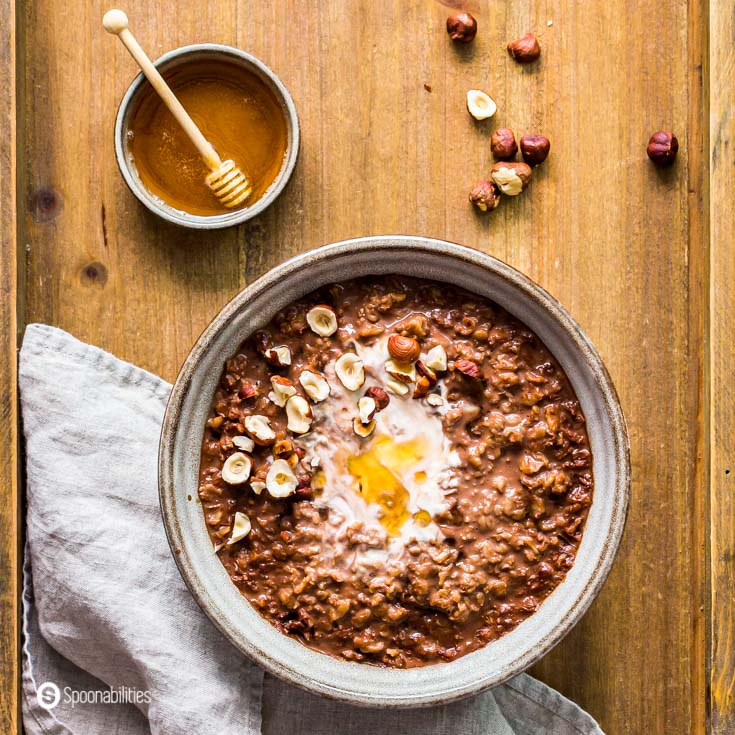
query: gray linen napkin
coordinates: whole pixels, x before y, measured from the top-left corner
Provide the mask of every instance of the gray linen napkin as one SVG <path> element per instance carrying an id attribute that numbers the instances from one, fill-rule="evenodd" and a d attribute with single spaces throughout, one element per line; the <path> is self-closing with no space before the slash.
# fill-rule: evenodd
<path id="1" fill-rule="evenodd" d="M 46 325 L 29 325 L 22 345 L 19 377 L 27 462 L 27 547 L 24 592 L 23 718 L 28 735 L 144 734 L 320 735 L 400 732 L 404 735 L 541 735 L 603 735 L 592 718 L 555 691 L 524 674 L 484 694 L 448 706 L 400 712 L 365 710 L 318 698 L 272 678 L 240 655 L 217 631 L 190 596 L 171 557 L 160 518 L 156 477 L 158 435 L 170 386 L 159 378 Z M 59 688 L 59 704 L 50 708 L 56 698 L 52 684 Z"/>

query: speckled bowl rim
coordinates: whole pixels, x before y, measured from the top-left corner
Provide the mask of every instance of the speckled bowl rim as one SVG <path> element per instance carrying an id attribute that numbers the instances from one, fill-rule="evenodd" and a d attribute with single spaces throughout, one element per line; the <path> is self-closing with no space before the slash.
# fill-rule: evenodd
<path id="1" fill-rule="evenodd" d="M 216 230 L 241 224 L 259 215 L 277 199 L 291 178 L 298 158 L 300 146 L 300 126 L 295 104 L 288 90 L 274 71 L 258 58 L 244 51 L 228 45 L 206 43 L 189 45 L 170 50 L 153 63 L 160 71 L 173 62 L 181 62 L 188 56 L 203 55 L 224 57 L 242 65 L 262 79 L 275 95 L 282 109 L 286 123 L 288 140 L 283 162 L 277 176 L 262 196 L 252 206 L 217 215 L 204 216 L 186 213 L 167 204 L 155 196 L 144 187 L 132 169 L 126 138 L 128 116 L 134 103 L 147 81 L 141 71 L 133 80 L 122 98 L 115 121 L 114 138 L 116 160 L 122 176 L 129 189 L 149 211 L 167 221 L 180 226 L 193 229 Z"/>
<path id="2" fill-rule="evenodd" d="M 274 675 L 313 693 L 361 706 L 403 708 L 442 704 L 461 699 L 503 682 L 531 666 L 554 647 L 582 617 L 603 586 L 619 548 L 627 516 L 630 488 L 629 440 L 623 413 L 612 381 L 596 349 L 559 301 L 523 274 L 499 260 L 474 249 L 446 241 L 414 236 L 376 236 L 353 239 L 328 245 L 303 253 L 273 268 L 233 298 L 202 333 L 184 363 L 170 395 L 163 422 L 159 455 L 159 491 L 164 524 L 173 556 L 190 591 L 209 618 L 239 650 Z M 407 670 L 388 669 L 338 660 L 312 650 L 279 633 L 244 602 L 253 615 L 277 634 L 280 647 L 298 646 L 311 664 L 289 665 L 264 647 L 257 631 L 244 629 L 242 620 L 231 618 L 210 596 L 211 575 L 227 574 L 215 554 L 205 570 L 197 570 L 190 556 L 189 540 L 181 527 L 188 510 L 183 492 L 177 492 L 174 479 L 177 464 L 184 461 L 177 443 L 177 432 L 183 407 L 202 358 L 212 346 L 213 341 L 257 297 L 263 298 L 275 285 L 291 279 L 300 284 L 300 292 L 307 293 L 330 279 L 303 284 L 299 275 L 310 264 L 320 268 L 368 251 L 390 260 L 391 253 L 406 254 L 407 250 L 420 259 L 425 253 L 454 261 L 458 267 L 475 266 L 493 275 L 557 323 L 573 344 L 577 356 L 554 355 L 566 367 L 575 357 L 581 360 L 582 379 L 590 381 L 604 407 L 605 432 L 606 462 L 612 478 L 605 488 L 596 486 L 590 517 L 599 493 L 610 493 L 602 512 L 604 536 L 587 542 L 599 557 L 592 571 L 574 583 L 583 588 L 569 600 L 561 591 L 582 562 L 585 534 L 573 569 L 536 612 L 509 634 L 458 660 Z M 534 645 L 525 644 L 523 629 L 543 612 L 545 633 Z M 494 645 L 512 636 L 521 651 L 498 663 L 493 657 Z M 425 672 L 417 676 L 431 679 L 432 693 L 410 691 L 413 672 Z M 472 679 L 459 685 L 453 681 L 453 667 L 468 659 L 462 670 L 464 677 L 469 666 Z M 353 683 L 365 679 L 380 680 L 372 690 L 362 691 Z M 273 314 L 262 314 L 259 321 L 264 325 Z M 496 301 L 513 313 L 513 304 Z M 200 438 L 202 426 L 194 428 Z M 350 679 L 353 688 L 343 683 Z M 496 669 L 487 674 L 487 666 Z"/>

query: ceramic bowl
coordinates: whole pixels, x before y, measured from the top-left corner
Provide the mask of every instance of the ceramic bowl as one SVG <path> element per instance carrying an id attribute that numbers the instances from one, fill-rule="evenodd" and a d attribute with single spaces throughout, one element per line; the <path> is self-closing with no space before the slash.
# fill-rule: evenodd
<path id="1" fill-rule="evenodd" d="M 168 538 L 183 577 L 203 610 L 236 647 L 274 675 L 316 693 L 364 706 L 407 707 L 449 702 L 498 684 L 529 667 L 552 648 L 575 625 L 597 595 L 613 563 L 625 525 L 630 481 L 629 448 L 625 424 L 613 384 L 596 350 L 569 314 L 553 297 L 513 268 L 480 252 L 451 243 L 423 238 L 386 236 L 357 239 L 325 246 L 288 260 L 258 279 L 227 304 L 198 340 L 184 364 L 173 389 L 163 423 L 159 460 L 160 499 Z M 571 382 L 585 414 L 594 458 L 594 497 L 576 561 L 565 579 L 542 604 L 539 610 L 506 635 L 479 650 L 450 662 L 402 670 L 338 660 L 313 650 L 280 633 L 256 612 L 233 584 L 213 550 L 197 495 L 199 456 L 205 420 L 224 362 L 250 333 L 264 326 L 278 310 L 325 283 L 366 275 L 396 273 L 448 282 L 496 301 L 535 331 L 561 364 Z"/>
<path id="2" fill-rule="evenodd" d="M 287 127 L 287 144 L 281 169 L 275 179 L 260 199 L 249 206 L 222 214 L 206 216 L 195 215 L 184 212 L 169 205 L 153 194 L 144 186 L 129 152 L 127 137 L 130 117 L 137 108 L 138 102 L 148 83 L 142 73 L 138 74 L 129 87 L 121 102 L 116 119 L 114 135 L 116 159 L 122 175 L 128 187 L 144 206 L 163 219 L 178 225 L 195 229 L 219 229 L 240 224 L 258 215 L 275 201 L 285 187 L 293 172 L 298 156 L 300 141 L 300 130 L 297 112 L 292 97 L 277 75 L 261 61 L 252 55 L 233 47 L 217 44 L 197 44 L 178 48 L 165 54 L 156 61 L 155 65 L 162 74 L 172 71 L 182 64 L 208 60 L 225 60 L 238 65 L 259 77 L 273 93 L 281 106 Z"/>

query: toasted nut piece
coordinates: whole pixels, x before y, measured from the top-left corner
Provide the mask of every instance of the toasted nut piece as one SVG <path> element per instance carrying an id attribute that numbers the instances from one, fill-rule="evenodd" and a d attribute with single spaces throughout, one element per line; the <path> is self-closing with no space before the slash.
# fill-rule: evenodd
<path id="1" fill-rule="evenodd" d="M 297 478 L 292 469 L 286 461 L 282 459 L 277 459 L 271 464 L 266 477 L 266 486 L 268 491 L 271 496 L 279 498 L 286 497 L 294 493 L 298 483 Z"/>
<path id="2" fill-rule="evenodd" d="M 427 367 L 425 363 L 420 360 L 417 360 L 416 365 L 417 373 L 428 380 L 430 386 L 435 385 L 437 381 L 437 377 L 435 372 L 431 369 Z"/>
<path id="3" fill-rule="evenodd" d="M 282 439 L 277 441 L 276 441 L 272 448 L 272 453 L 275 458 L 285 458 L 294 453 L 294 443 L 289 439 Z"/>
<path id="4" fill-rule="evenodd" d="M 491 150 L 493 157 L 497 160 L 511 160 L 517 152 L 518 148 L 513 131 L 508 128 L 499 128 L 492 133 L 491 140 Z"/>
<path id="5" fill-rule="evenodd" d="M 347 390 L 354 391 L 358 390 L 364 384 L 365 378 L 363 362 L 355 353 L 347 352 L 335 361 L 335 371 L 339 379 Z"/>
<path id="6" fill-rule="evenodd" d="M 266 483 L 259 480 L 255 480 L 250 483 L 250 486 L 254 493 L 260 495 L 262 491 L 266 489 Z"/>
<path id="7" fill-rule="evenodd" d="M 333 309 L 326 305 L 318 305 L 309 310 L 306 316 L 307 322 L 312 331 L 321 336 L 330 336 L 337 331 L 338 325 L 336 315 Z"/>
<path id="8" fill-rule="evenodd" d="M 237 448 L 245 452 L 249 453 L 253 451 L 255 445 L 253 440 L 247 436 L 236 436 L 232 438 L 233 445 Z"/>
<path id="9" fill-rule="evenodd" d="M 272 444 L 275 439 L 275 433 L 271 427 L 269 418 L 262 415 L 245 416 L 244 423 L 245 429 L 249 436 L 254 440 L 256 444 L 263 446 Z"/>
<path id="10" fill-rule="evenodd" d="M 286 413 L 288 418 L 288 422 L 287 426 L 290 431 L 301 434 L 308 432 L 310 430 L 313 416 L 309 403 L 302 396 L 291 396 L 286 403 Z"/>
<path id="11" fill-rule="evenodd" d="M 295 492 L 295 496 L 296 500 L 310 500 L 313 496 L 313 491 L 311 485 L 312 475 L 307 473 L 298 477 L 298 483 Z"/>
<path id="12" fill-rule="evenodd" d="M 431 387 L 431 383 L 427 377 L 421 376 L 417 382 L 412 397 L 415 399 L 419 399 L 425 397 L 428 393 Z"/>
<path id="13" fill-rule="evenodd" d="M 241 512 L 236 512 L 230 538 L 227 542 L 228 546 L 238 542 L 247 536 L 251 530 L 251 522 L 247 515 Z"/>
<path id="14" fill-rule="evenodd" d="M 277 367 L 283 367 L 291 365 L 291 351 L 286 345 L 271 348 L 264 354 L 269 363 Z"/>
<path id="15" fill-rule="evenodd" d="M 372 397 L 364 396 L 358 400 L 359 419 L 364 424 L 370 423 L 373 419 L 377 410 L 376 402 Z"/>
<path id="16" fill-rule="evenodd" d="M 330 393 L 330 388 L 326 379 L 322 376 L 314 372 L 305 369 L 299 376 L 299 381 L 307 394 L 314 402 L 320 402 L 326 399 Z"/>
<path id="17" fill-rule="evenodd" d="M 442 372 L 447 370 L 447 357 L 445 349 L 441 345 L 437 345 L 430 349 L 426 356 L 424 363 L 427 367 L 435 371 L 440 371 Z"/>
<path id="18" fill-rule="evenodd" d="M 270 335 L 266 332 L 261 330 L 256 333 L 253 338 L 255 347 L 259 354 L 265 356 L 266 352 L 272 347 L 272 341 Z"/>
<path id="19" fill-rule="evenodd" d="M 520 146 L 523 159 L 529 165 L 534 166 L 543 162 L 548 156 L 550 149 L 550 143 L 547 137 L 540 135 L 524 135 L 521 139 Z"/>
<path id="20" fill-rule="evenodd" d="M 657 166 L 667 166 L 672 164 L 677 156 L 679 145 L 676 136 L 671 131 L 658 131 L 651 136 L 647 148 L 647 154 L 650 160 Z"/>
<path id="21" fill-rule="evenodd" d="M 373 398 L 375 402 L 377 412 L 382 410 L 390 403 L 390 398 L 384 389 L 376 386 L 372 386 L 365 391 L 365 396 L 368 397 Z"/>
<path id="22" fill-rule="evenodd" d="M 454 362 L 454 369 L 463 374 L 473 379 L 481 379 L 481 373 L 477 364 L 466 358 L 460 358 Z"/>
<path id="23" fill-rule="evenodd" d="M 238 397 L 243 400 L 246 400 L 255 396 L 257 392 L 255 386 L 250 383 L 244 383 L 240 388 L 238 392 Z"/>
<path id="24" fill-rule="evenodd" d="M 469 200 L 479 211 L 484 212 L 492 211 L 499 206 L 501 198 L 500 190 L 493 181 L 486 180 L 475 183 L 469 194 Z"/>
<path id="25" fill-rule="evenodd" d="M 296 394 L 296 389 L 288 378 L 280 376 L 272 376 L 270 379 L 273 389 L 268 395 L 269 400 L 279 407 L 284 407 L 288 399 L 292 396 Z"/>
<path id="26" fill-rule="evenodd" d="M 394 393 L 401 396 L 405 396 L 409 392 L 409 388 L 408 384 L 392 378 L 391 378 L 386 381 L 386 387 Z"/>
<path id="27" fill-rule="evenodd" d="M 376 427 L 376 422 L 377 421 L 373 420 L 366 424 L 363 424 L 358 417 L 355 417 L 353 424 L 354 433 L 363 438 L 371 435 Z"/>
<path id="28" fill-rule="evenodd" d="M 541 51 L 537 37 L 532 33 L 527 33 L 526 35 L 508 44 L 507 49 L 512 58 L 519 63 L 525 64 L 534 62 L 539 58 Z"/>
<path id="29" fill-rule="evenodd" d="M 493 116 L 497 110 L 496 104 L 487 94 L 480 90 L 473 89 L 467 92 L 467 108 L 471 115 L 477 120 L 482 120 L 487 119 Z"/>
<path id="30" fill-rule="evenodd" d="M 477 32 L 477 21 L 470 13 L 462 12 L 448 17 L 446 23 L 447 32 L 452 40 L 463 43 L 469 43 L 473 41 Z"/>
<path id="31" fill-rule="evenodd" d="M 416 381 L 416 370 L 415 365 L 399 363 L 393 360 L 388 360 L 385 364 L 385 370 L 394 378 L 405 383 L 410 383 Z"/>
<path id="32" fill-rule="evenodd" d="M 252 461 L 250 457 L 241 452 L 236 452 L 228 457 L 224 463 L 221 472 L 222 479 L 229 484 L 234 485 L 241 484 L 247 481 L 250 476 L 252 468 Z"/>
<path id="33" fill-rule="evenodd" d="M 432 393 L 427 396 L 426 400 L 429 405 L 436 407 L 443 406 L 444 402 L 443 398 L 437 393 Z"/>
<path id="34" fill-rule="evenodd" d="M 415 362 L 419 358 L 421 350 L 419 342 L 415 338 L 394 334 L 389 337 L 387 347 L 389 354 L 396 362 L 406 364 Z"/>
<path id="35" fill-rule="evenodd" d="M 516 196 L 521 193 L 527 186 L 531 178 L 532 174 L 530 167 L 526 163 L 516 162 L 499 162 L 494 165 L 491 171 L 491 178 L 504 195 Z"/>

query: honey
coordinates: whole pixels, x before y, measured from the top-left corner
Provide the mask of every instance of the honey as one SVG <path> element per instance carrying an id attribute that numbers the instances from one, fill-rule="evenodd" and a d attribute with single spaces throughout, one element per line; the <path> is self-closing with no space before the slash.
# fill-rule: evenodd
<path id="1" fill-rule="evenodd" d="M 285 115 L 275 95 L 259 77 L 235 63 L 223 60 L 192 60 L 163 75 L 198 127 L 223 159 L 232 159 L 252 182 L 252 192 L 244 206 L 251 206 L 262 196 L 277 177 L 283 163 L 288 141 L 288 133 Z M 205 179 L 209 171 L 196 149 L 151 87 L 147 86 L 131 115 L 127 133 L 129 157 L 146 189 L 172 207 L 193 215 L 210 216 L 234 211 L 221 204 L 207 186 Z"/>
<path id="2" fill-rule="evenodd" d="M 378 436 L 364 452 L 348 459 L 347 464 L 349 472 L 357 481 L 360 494 L 366 502 L 379 504 L 381 511 L 380 522 L 391 536 L 397 536 L 410 515 L 409 508 L 410 494 L 401 480 L 401 476 L 408 471 L 425 456 L 427 450 L 420 438 L 403 442 L 396 442 L 388 436 Z M 428 525 L 432 517 L 425 511 L 418 511 L 416 520 L 421 525 Z"/>

